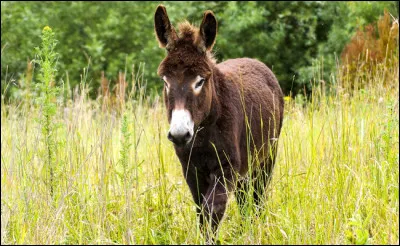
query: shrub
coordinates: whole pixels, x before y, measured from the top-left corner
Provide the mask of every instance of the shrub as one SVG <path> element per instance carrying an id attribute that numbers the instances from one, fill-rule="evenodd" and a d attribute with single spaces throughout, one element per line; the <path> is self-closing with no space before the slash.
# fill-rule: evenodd
<path id="1" fill-rule="evenodd" d="M 346 45 L 341 55 L 341 61 L 344 69 L 341 70 L 344 83 L 342 86 L 353 89 L 362 88 L 366 85 L 362 82 L 371 81 L 364 78 L 375 76 L 377 71 L 382 71 L 381 67 L 390 67 L 398 61 L 399 51 L 398 47 L 399 43 L 399 28 L 398 19 L 391 20 L 390 14 L 385 10 L 384 15 L 379 19 L 377 23 L 369 24 L 363 28 L 359 28 L 349 44 Z M 384 76 L 382 82 L 386 85 L 386 81 L 397 81 L 393 79 L 388 79 L 388 77 L 393 76 L 393 73 L 386 69 L 382 76 Z"/>

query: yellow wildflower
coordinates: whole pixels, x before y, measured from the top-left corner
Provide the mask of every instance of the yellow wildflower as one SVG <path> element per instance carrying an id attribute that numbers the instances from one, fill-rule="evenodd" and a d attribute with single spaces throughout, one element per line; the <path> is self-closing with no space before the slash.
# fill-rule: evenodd
<path id="1" fill-rule="evenodd" d="M 51 31 L 52 30 L 49 26 L 45 26 L 43 29 L 43 33 L 45 31 Z"/>
<path id="2" fill-rule="evenodd" d="M 287 102 L 291 100 L 291 97 L 290 96 L 286 96 L 285 98 L 284 96 L 284 101 L 288 101 Z"/>

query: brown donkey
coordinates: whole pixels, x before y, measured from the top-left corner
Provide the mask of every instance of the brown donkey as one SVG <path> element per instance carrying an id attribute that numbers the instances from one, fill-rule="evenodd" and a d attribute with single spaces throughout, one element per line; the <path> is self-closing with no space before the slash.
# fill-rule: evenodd
<path id="1" fill-rule="evenodd" d="M 282 125 L 284 103 L 281 89 L 275 76 L 266 65 L 256 60 L 247 58 L 233 59 L 217 64 L 211 52 L 217 35 L 217 21 L 212 11 L 205 12 L 199 29 L 186 22 L 180 23 L 178 34 L 171 24 L 164 6 L 159 5 L 155 13 L 155 31 L 160 47 L 166 48 L 168 54 L 158 67 L 158 74 L 164 82 L 164 96 L 170 127 L 167 138 L 174 143 L 174 147 L 183 169 L 183 173 L 197 207 L 201 228 L 206 224 L 211 223 L 211 232 L 206 234 L 207 240 L 212 239 L 224 214 L 228 198 L 228 192 L 234 190 L 241 211 L 246 202 L 250 180 L 254 188 L 254 203 L 258 205 L 271 175 L 275 160 L 277 141 Z"/>

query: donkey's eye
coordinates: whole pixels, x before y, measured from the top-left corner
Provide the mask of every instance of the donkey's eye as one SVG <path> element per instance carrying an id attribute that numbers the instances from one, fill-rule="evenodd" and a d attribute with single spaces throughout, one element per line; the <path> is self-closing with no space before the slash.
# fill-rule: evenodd
<path id="1" fill-rule="evenodd" d="M 168 83 L 164 81 L 164 85 L 167 89 L 168 87 Z"/>
<path id="2" fill-rule="evenodd" d="M 205 81 L 205 79 L 201 79 L 200 81 L 196 83 L 195 88 L 196 89 L 200 88 L 201 87 L 202 87 Z"/>

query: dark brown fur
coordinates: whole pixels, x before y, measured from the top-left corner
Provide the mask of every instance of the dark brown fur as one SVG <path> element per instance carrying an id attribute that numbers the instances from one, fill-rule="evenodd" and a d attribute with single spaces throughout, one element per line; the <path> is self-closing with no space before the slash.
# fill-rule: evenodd
<path id="1" fill-rule="evenodd" d="M 164 96 L 169 122 L 173 108 L 180 105 L 190 111 L 194 122 L 196 134 L 189 144 L 182 146 L 175 146 L 176 153 L 182 165 L 184 176 L 191 191 L 195 202 L 198 206 L 201 226 L 211 219 L 213 231 L 217 229 L 225 211 L 229 191 L 234 191 L 239 205 L 243 206 L 246 197 L 243 193 L 246 189 L 249 178 L 249 162 L 248 149 L 254 159 L 260 160 L 258 165 L 252 162 L 253 177 L 256 190 L 254 194 L 255 202 L 259 203 L 271 174 L 275 159 L 277 142 L 282 124 L 284 105 L 282 91 L 275 76 L 267 66 L 257 60 L 246 58 L 233 59 L 217 64 L 210 52 L 215 41 L 217 25 L 214 15 L 211 11 L 205 11 L 200 30 L 186 22 L 179 26 L 180 33 L 176 33 L 169 21 L 165 8 L 161 4 L 157 9 L 155 16 L 155 31 L 161 47 L 167 47 L 168 54 L 159 66 L 158 73 L 161 77 L 165 75 L 170 79 L 171 87 L 168 96 L 164 88 Z M 196 96 L 191 91 L 189 85 L 197 75 L 203 76 L 206 80 L 200 94 Z"/>

